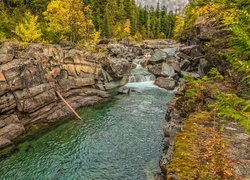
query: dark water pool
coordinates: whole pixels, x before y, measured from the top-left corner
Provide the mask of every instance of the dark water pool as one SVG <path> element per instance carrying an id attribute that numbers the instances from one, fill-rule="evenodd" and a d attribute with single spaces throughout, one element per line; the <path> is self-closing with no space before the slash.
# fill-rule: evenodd
<path id="1" fill-rule="evenodd" d="M 165 120 L 166 106 L 167 101 L 172 98 L 172 94 L 154 87 L 148 88 L 140 88 L 140 92 L 133 93 L 129 96 L 126 95 L 117 97 L 111 101 L 98 106 L 81 110 L 80 113 L 84 120 L 80 121 L 75 119 L 71 119 L 66 123 L 34 140 L 20 144 L 20 150 L 8 158 L 0 162 L 0 180 L 9 179 L 38 180 L 51 179 L 74 180 L 72 179 L 95 180 L 111 179 L 118 180 L 137 180 L 152 179 L 153 175 L 160 170 L 158 164 L 162 149 L 163 125 Z"/>

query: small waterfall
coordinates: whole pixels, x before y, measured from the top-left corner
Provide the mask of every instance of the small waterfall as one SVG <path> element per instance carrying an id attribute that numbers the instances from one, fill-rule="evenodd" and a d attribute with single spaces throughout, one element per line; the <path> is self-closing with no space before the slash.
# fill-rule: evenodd
<path id="1" fill-rule="evenodd" d="M 154 82 L 155 80 L 155 76 L 149 72 L 148 73 L 147 69 L 142 67 L 141 65 L 141 61 L 140 59 L 136 59 L 132 62 L 136 65 L 136 68 L 131 71 L 131 74 L 129 78 L 129 83 L 133 83 L 146 82 Z"/>

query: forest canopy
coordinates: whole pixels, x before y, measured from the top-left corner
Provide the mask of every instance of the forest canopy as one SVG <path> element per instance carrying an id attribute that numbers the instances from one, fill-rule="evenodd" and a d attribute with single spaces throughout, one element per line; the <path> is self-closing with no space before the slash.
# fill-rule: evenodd
<path id="1" fill-rule="evenodd" d="M 173 36 L 173 31 L 175 24 L 175 13 L 171 12 L 167 12 L 164 8 L 160 8 L 159 3 L 156 9 L 152 8 L 141 8 L 137 6 L 134 0 L 4 0 L 0 2 L 0 42 L 8 40 L 15 40 L 32 43 L 44 42 L 53 43 L 58 43 L 63 40 L 73 42 L 96 42 L 100 39 L 109 38 L 115 38 L 119 39 L 126 38 L 131 38 L 135 40 L 139 40 L 153 38 L 168 38 Z"/>

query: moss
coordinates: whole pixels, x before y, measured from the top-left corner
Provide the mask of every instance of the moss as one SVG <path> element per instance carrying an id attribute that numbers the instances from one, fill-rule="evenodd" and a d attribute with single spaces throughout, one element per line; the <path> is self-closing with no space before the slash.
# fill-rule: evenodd
<path id="1" fill-rule="evenodd" d="M 12 145 L 9 146 L 4 148 L 5 149 L 0 149 L 0 162 L 3 158 L 4 159 L 14 152 L 16 150 L 14 146 Z"/>
<path id="2" fill-rule="evenodd" d="M 213 122 L 213 114 L 206 112 L 199 112 L 189 117 L 188 118 L 184 127 L 184 131 L 180 133 L 176 136 L 175 145 L 175 154 L 169 166 L 168 171 L 168 175 L 173 174 L 177 174 L 180 179 L 222 179 L 229 178 L 229 179 L 233 177 L 232 168 L 227 164 L 230 164 L 225 150 L 225 146 L 220 135 L 216 129 Z"/>

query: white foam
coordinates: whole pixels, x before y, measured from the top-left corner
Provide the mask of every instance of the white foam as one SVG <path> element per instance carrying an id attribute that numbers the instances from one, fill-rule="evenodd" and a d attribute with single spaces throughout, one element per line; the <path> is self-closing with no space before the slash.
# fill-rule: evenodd
<path id="1" fill-rule="evenodd" d="M 162 89 L 160 88 L 154 84 L 154 81 L 146 81 L 144 82 L 140 82 L 130 83 L 126 84 L 126 87 L 140 89 Z"/>

